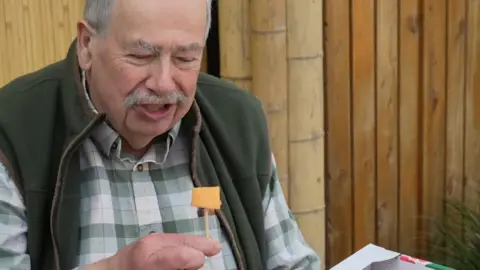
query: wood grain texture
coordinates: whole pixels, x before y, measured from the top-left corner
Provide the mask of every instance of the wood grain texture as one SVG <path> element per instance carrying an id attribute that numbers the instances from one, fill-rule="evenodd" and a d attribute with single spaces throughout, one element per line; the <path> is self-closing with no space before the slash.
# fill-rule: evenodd
<path id="1" fill-rule="evenodd" d="M 325 0 L 325 16 L 324 28 L 325 38 L 325 65 L 326 125 L 326 170 L 327 224 L 327 251 L 326 264 L 330 267 L 337 264 L 353 253 L 353 185 L 352 158 L 351 154 L 352 144 L 352 111 L 351 104 L 352 100 L 351 91 L 351 60 L 350 55 L 351 41 L 350 36 L 351 26 L 349 14 L 350 10 L 350 0 Z"/>
<path id="2" fill-rule="evenodd" d="M 446 136 L 446 171 L 445 198 L 449 200 L 463 201 L 464 189 L 465 131 L 465 83 L 466 23 L 466 0 L 448 0 L 447 15 L 447 48 L 446 59 L 447 63 L 446 102 L 447 129 Z M 457 220 L 461 218 L 451 207 L 446 207 L 446 215 L 453 219 L 447 220 Z M 462 238 L 462 231 L 455 232 L 458 238 Z"/>
<path id="3" fill-rule="evenodd" d="M 393 250 L 398 250 L 398 200 L 399 196 L 398 187 L 398 110 L 399 97 L 398 86 L 398 0 L 390 0 L 388 1 L 377 1 L 376 14 L 376 88 L 376 120 L 377 124 L 376 139 L 377 140 L 376 153 L 377 162 L 376 169 L 376 175 L 377 179 L 376 188 L 377 199 L 376 204 L 376 223 L 377 243 L 383 247 Z"/>
<path id="4" fill-rule="evenodd" d="M 324 145 L 324 96 L 323 73 L 323 32 L 317 26 L 323 23 L 323 17 L 318 14 L 323 14 L 323 0 L 287 0 L 287 40 L 288 48 L 287 52 L 288 64 L 288 84 L 289 170 L 290 177 L 289 190 L 291 210 L 295 216 L 299 226 L 308 242 L 321 257 L 325 258 L 325 195 L 324 156 L 325 152 Z"/>
<path id="5" fill-rule="evenodd" d="M 374 0 L 358 0 L 352 2 L 352 95 L 353 125 L 353 168 L 354 190 L 354 252 L 368 244 L 376 242 L 376 150 L 375 81 L 375 11 Z"/>
<path id="6" fill-rule="evenodd" d="M 422 208 L 421 235 L 420 251 L 424 258 L 428 251 L 428 243 L 432 240 L 430 236 L 436 228 L 434 221 L 442 218 L 444 213 L 445 172 L 446 118 L 446 88 L 445 84 L 446 72 L 446 0 L 423 0 L 424 28 L 422 59 L 422 133 L 423 139 L 422 152 L 422 199 L 421 204 Z"/>
<path id="7" fill-rule="evenodd" d="M 399 220 L 399 251 L 413 255 L 417 254 L 418 246 L 418 237 L 420 206 L 419 202 L 421 178 L 421 172 L 420 153 L 421 144 L 420 129 L 421 125 L 419 117 L 420 115 L 420 56 L 421 19 L 420 15 L 419 0 L 400 0 L 399 3 L 399 82 Z"/>

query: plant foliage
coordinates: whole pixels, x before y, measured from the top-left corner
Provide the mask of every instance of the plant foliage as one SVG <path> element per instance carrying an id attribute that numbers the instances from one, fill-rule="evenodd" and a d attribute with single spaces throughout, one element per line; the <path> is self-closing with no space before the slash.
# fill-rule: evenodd
<path id="1" fill-rule="evenodd" d="M 461 202 L 453 201 L 447 201 L 448 214 L 438 225 L 435 234 L 435 241 L 429 246 L 434 258 L 442 261 L 449 266 L 458 270 L 480 270 L 480 212 L 469 207 Z"/>

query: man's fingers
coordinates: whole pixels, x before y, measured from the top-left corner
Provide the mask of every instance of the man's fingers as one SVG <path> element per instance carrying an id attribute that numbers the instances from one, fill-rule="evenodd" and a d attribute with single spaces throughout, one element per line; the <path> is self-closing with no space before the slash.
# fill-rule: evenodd
<path id="1" fill-rule="evenodd" d="M 205 237 L 188 235 L 184 235 L 183 244 L 184 245 L 200 251 L 207 256 L 213 256 L 219 253 L 221 249 L 221 245 L 217 240 L 211 239 Z"/>
<path id="2" fill-rule="evenodd" d="M 154 254 L 151 255 L 155 257 L 156 264 L 162 268 L 160 269 L 176 269 L 197 270 L 204 266 L 205 261 L 205 257 L 202 252 L 192 248 L 185 246 L 172 246 L 170 247 L 164 247 Z"/>
<path id="3" fill-rule="evenodd" d="M 206 256 L 213 256 L 219 253 L 221 249 L 221 244 L 217 240 L 211 239 L 201 236 L 190 235 L 184 234 L 152 234 L 147 236 L 152 238 L 148 240 L 154 241 L 158 245 L 159 243 L 162 247 L 175 246 L 185 246 L 197 250 L 201 252 Z"/>

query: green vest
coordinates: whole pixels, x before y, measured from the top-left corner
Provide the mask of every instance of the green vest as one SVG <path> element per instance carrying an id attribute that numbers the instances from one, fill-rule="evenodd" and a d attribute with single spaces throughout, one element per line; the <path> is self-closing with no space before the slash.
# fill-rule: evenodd
<path id="1" fill-rule="evenodd" d="M 80 81 L 74 40 L 65 59 L 12 81 L 0 90 L 0 162 L 4 163 L 11 177 L 22 192 L 27 210 L 28 236 L 28 253 L 31 259 L 32 269 L 72 269 L 75 265 L 78 248 L 80 188 L 79 147 L 95 126 L 104 121 L 105 115 L 88 113 L 86 101 Z M 196 103 L 182 120 L 182 126 L 188 128 L 192 135 L 191 153 L 192 177 L 196 186 L 212 186 L 219 185 L 221 189 L 222 207 L 217 215 L 230 240 L 240 269 L 265 269 L 266 259 L 266 247 L 262 198 L 269 185 L 271 165 L 271 155 L 266 121 L 261 104 L 254 96 L 223 80 L 201 73 L 197 84 Z M 200 117 L 202 122 L 200 129 L 196 125 Z"/>

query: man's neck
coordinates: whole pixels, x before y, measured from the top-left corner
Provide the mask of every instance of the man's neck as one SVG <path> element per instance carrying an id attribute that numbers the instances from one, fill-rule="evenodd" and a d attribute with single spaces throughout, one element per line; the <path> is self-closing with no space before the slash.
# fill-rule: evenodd
<path id="1" fill-rule="evenodd" d="M 126 140 L 122 140 L 122 148 L 121 150 L 126 153 L 134 156 L 139 159 L 144 156 L 150 147 L 152 143 L 147 144 L 145 147 L 138 149 L 133 148 Z"/>
<path id="2" fill-rule="evenodd" d="M 169 135 L 170 130 L 163 134 L 156 137 L 149 143 L 145 146 L 139 149 L 135 149 L 129 144 L 127 140 L 123 139 L 122 140 L 122 152 L 124 152 L 134 156 L 137 158 L 139 158 L 143 157 L 151 146 L 152 144 L 157 143 L 167 143 L 167 139 Z"/>

